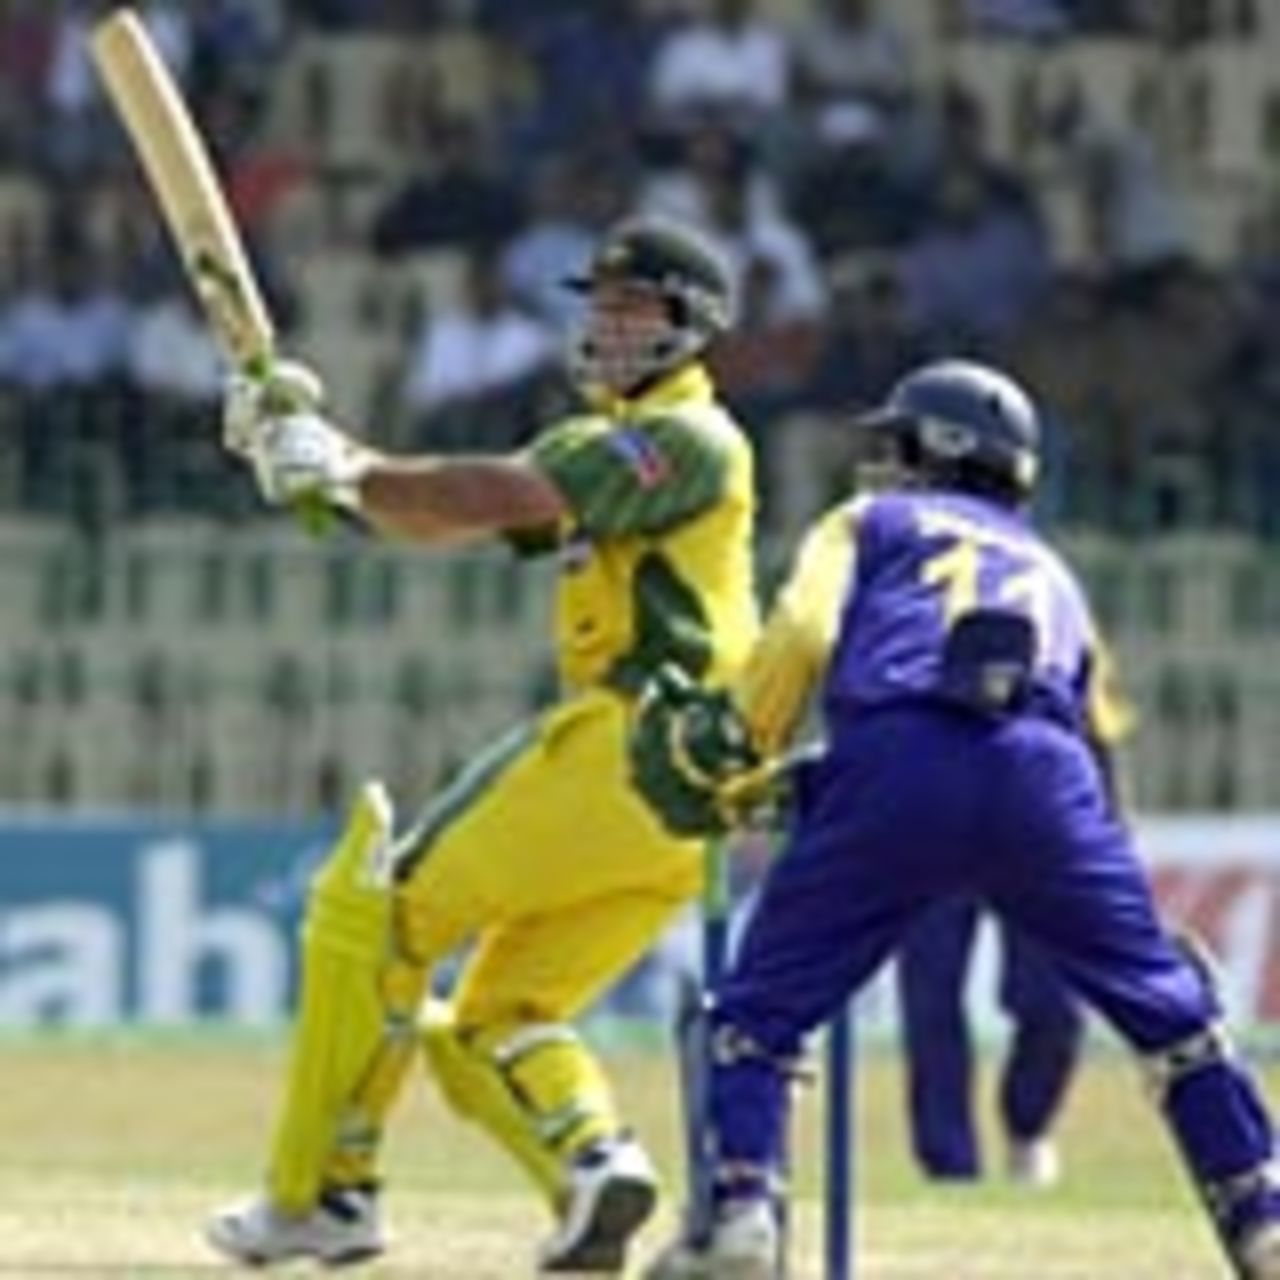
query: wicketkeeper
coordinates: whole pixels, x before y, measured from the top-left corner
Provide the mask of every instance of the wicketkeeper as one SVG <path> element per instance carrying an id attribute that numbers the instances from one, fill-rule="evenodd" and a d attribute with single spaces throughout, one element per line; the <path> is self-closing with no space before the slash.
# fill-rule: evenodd
<path id="1" fill-rule="evenodd" d="M 700 239 L 676 224 L 638 220 L 612 230 L 577 287 L 587 295 L 587 316 L 573 362 L 590 410 L 549 427 L 526 452 L 501 456 L 391 458 L 355 442 L 321 416 L 312 377 L 288 365 L 263 382 L 239 381 L 228 404 L 228 445 L 249 462 L 269 503 L 321 500 L 391 534 L 431 545 L 500 536 L 522 553 L 560 556 L 557 641 L 564 695 L 551 709 L 492 745 L 400 835 L 381 787 L 368 786 L 310 892 L 302 936 L 302 990 L 285 1096 L 262 1195 L 215 1216 L 208 1235 L 220 1252 L 250 1265 L 308 1256 L 332 1265 L 376 1254 L 385 1244 L 377 1207 L 378 1149 L 385 1118 L 409 1067 L 423 1057 L 450 1103 L 508 1149 L 543 1193 L 557 1224 L 538 1256 L 542 1271 L 618 1272 L 629 1240 L 651 1211 L 657 1193 L 651 1163 L 621 1120 L 600 1067 L 570 1022 L 641 955 L 700 885 L 702 841 L 669 833 L 630 787 L 625 743 L 634 700 L 650 675 L 667 661 L 716 683 L 735 677 L 758 630 L 751 557 L 754 510 L 753 462 L 746 438 L 718 401 L 700 356 L 731 323 L 732 287 L 724 266 Z M 420 1011 L 436 964 L 464 943 L 474 944 L 452 1000 Z"/>
<path id="2" fill-rule="evenodd" d="M 1026 518 L 1038 461 L 1038 417 L 1024 393 L 1007 378 L 980 365 L 948 360 L 908 375 L 863 427 L 876 452 L 866 491 L 815 524 L 741 679 L 715 692 L 668 674 L 651 688 L 643 704 L 633 751 L 637 780 L 674 831 L 690 834 L 722 829 L 784 743 L 811 688 L 820 690 L 828 740 L 823 754 L 797 770 L 788 840 L 767 881 L 714 1011 L 711 1113 L 715 1154 L 715 1226 L 705 1249 L 678 1240 L 650 1275 L 764 1280 L 774 1275 L 778 1242 L 776 1208 L 791 1077 L 805 1035 L 830 1020 L 894 950 L 909 925 L 934 903 L 959 896 L 975 896 L 1041 946 L 1069 986 L 1107 1019 L 1139 1056 L 1153 1099 L 1178 1145 L 1236 1271 L 1251 1280 L 1280 1278 L 1280 1189 L 1272 1123 L 1258 1089 L 1235 1055 L 1206 969 L 1165 931 L 1095 747 L 1098 676 L 1094 622 L 1077 580 Z"/>

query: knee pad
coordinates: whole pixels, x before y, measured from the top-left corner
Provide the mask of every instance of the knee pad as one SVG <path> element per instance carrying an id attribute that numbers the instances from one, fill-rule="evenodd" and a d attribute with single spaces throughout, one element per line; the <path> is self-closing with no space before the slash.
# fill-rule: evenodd
<path id="1" fill-rule="evenodd" d="M 1139 1061 L 1147 1093 L 1157 1105 L 1163 1105 L 1178 1084 L 1196 1073 L 1217 1065 L 1234 1061 L 1234 1046 L 1229 1034 L 1221 1023 L 1214 1022 L 1194 1034 L 1163 1049 L 1145 1054 Z"/>
<path id="2" fill-rule="evenodd" d="M 563 1023 L 527 1023 L 490 1042 L 490 1053 L 499 1072 L 527 1110 L 542 1142 L 566 1156 L 597 1140 L 614 1136 L 619 1128 L 610 1087 L 598 1063 L 572 1027 Z"/>
<path id="3" fill-rule="evenodd" d="M 558 1150 L 544 1138 L 536 1113 L 498 1062 L 493 1051 L 481 1048 L 475 1036 L 458 1029 L 452 1007 L 443 1001 L 428 1001 L 421 1014 L 421 1037 L 425 1057 L 447 1103 L 457 1114 L 481 1126 L 518 1161 L 554 1207 L 561 1190 L 564 1163 Z"/>
<path id="4" fill-rule="evenodd" d="M 786 1081 L 810 1082 L 814 1074 L 803 1055 L 789 1056 L 775 1054 L 749 1034 L 733 1024 L 722 1022 L 713 1025 L 711 1052 L 714 1063 L 719 1067 L 731 1067 L 741 1063 L 752 1063 L 770 1070 Z"/>
<path id="5" fill-rule="evenodd" d="M 1144 1054 L 1140 1060 L 1147 1091 L 1157 1104 L 1163 1105 L 1178 1082 L 1198 1072 L 1220 1064 L 1234 1063 L 1235 1057 L 1234 1043 L 1225 1025 L 1219 1018 L 1221 977 L 1219 964 L 1209 947 L 1198 935 L 1186 930 L 1174 932 L 1171 937 L 1175 949 L 1180 953 L 1203 987 L 1208 1015 L 1202 1029 L 1169 1046 Z"/>

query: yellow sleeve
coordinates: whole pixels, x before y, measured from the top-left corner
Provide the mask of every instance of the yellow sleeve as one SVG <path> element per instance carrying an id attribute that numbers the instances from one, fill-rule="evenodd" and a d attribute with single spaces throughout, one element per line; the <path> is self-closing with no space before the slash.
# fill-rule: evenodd
<path id="1" fill-rule="evenodd" d="M 846 504 L 822 517 L 809 531 L 801 545 L 789 578 L 785 582 L 734 690 L 735 701 L 750 728 L 755 743 L 767 757 L 776 754 L 790 738 L 814 688 L 825 669 L 834 642 L 855 563 L 856 511 Z"/>
<path id="2" fill-rule="evenodd" d="M 1095 634 L 1092 641 L 1091 660 L 1086 696 L 1086 703 L 1090 734 L 1097 741 L 1108 746 L 1116 744 L 1131 734 L 1136 726 L 1137 718 L 1134 706 L 1124 693 L 1119 680 L 1117 666 L 1109 647 Z"/>

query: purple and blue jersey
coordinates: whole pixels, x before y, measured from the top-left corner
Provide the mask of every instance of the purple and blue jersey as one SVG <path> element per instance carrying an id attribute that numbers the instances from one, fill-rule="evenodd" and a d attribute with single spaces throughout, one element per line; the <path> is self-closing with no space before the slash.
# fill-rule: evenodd
<path id="1" fill-rule="evenodd" d="M 1084 597 L 1071 572 L 1056 553 L 1034 535 L 1021 514 L 961 495 L 919 492 L 890 494 L 852 507 L 849 516 L 856 547 L 836 645 L 825 680 L 825 701 L 830 709 L 859 708 L 933 697 L 943 686 L 943 666 L 950 635 L 957 622 L 977 609 L 1017 615 L 1029 621 L 1034 640 L 1029 678 L 1035 692 L 1084 725 L 1088 720 L 1087 697 L 1094 650 L 1094 629 Z"/>
<path id="2" fill-rule="evenodd" d="M 812 528 L 738 692 L 740 704 L 763 746 L 772 750 L 789 735 L 809 694 L 819 688 L 829 723 L 880 706 L 929 700 L 944 695 L 946 661 L 957 625 L 977 612 L 1011 615 L 1026 621 L 1031 638 L 1027 701 L 1098 740 L 1111 741 L 1125 733 L 1131 716 L 1110 681 L 1110 663 L 1101 646 L 1083 591 L 1064 560 L 1035 533 L 1023 515 L 959 493 L 900 491 L 855 500 L 830 512 Z"/>

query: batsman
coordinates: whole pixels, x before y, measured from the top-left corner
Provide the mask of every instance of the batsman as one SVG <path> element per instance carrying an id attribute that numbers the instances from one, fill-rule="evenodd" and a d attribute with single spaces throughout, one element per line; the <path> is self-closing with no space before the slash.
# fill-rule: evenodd
<path id="1" fill-rule="evenodd" d="M 290 364 L 233 384 L 226 410 L 226 444 L 250 464 L 271 504 L 324 501 L 385 533 L 432 546 L 501 537 L 523 555 L 558 555 L 557 645 L 563 696 L 543 714 L 491 745 L 400 834 L 381 786 L 366 785 L 339 841 L 311 886 L 301 937 L 302 986 L 287 1081 L 262 1194 L 213 1216 L 207 1237 L 224 1256 L 254 1266 L 303 1257 L 333 1265 L 373 1256 L 385 1247 L 378 1202 L 378 1150 L 386 1117 L 411 1066 L 424 1061 L 450 1105 L 483 1128 L 516 1159 L 551 1207 L 555 1228 L 537 1256 L 540 1271 L 615 1274 L 624 1267 L 627 1245 L 656 1203 L 651 1161 L 621 1120 L 601 1067 L 575 1032 L 571 1020 L 640 956 L 700 884 L 702 841 L 670 834 L 631 788 L 625 749 L 634 700 L 650 675 L 667 662 L 714 683 L 735 677 L 758 630 L 751 557 L 755 502 L 751 447 L 717 397 L 702 358 L 706 347 L 732 324 L 733 292 L 725 266 L 701 239 L 679 224 L 648 219 L 622 222 L 605 236 L 585 275 L 568 283 L 585 294 L 585 317 L 570 365 L 589 409 L 543 431 L 526 451 L 507 455 L 389 457 L 342 434 L 321 415 L 315 375 Z M 449 1002 L 427 1000 L 436 964 L 465 943 L 472 947 Z"/>
<path id="2" fill-rule="evenodd" d="M 1152 1097 L 1209 1211 L 1234 1272 L 1251 1280 L 1280 1280 L 1280 1180 L 1272 1121 L 1256 1084 L 1235 1053 L 1209 971 L 1198 953 L 1165 931 L 1109 779 L 1102 693 L 1107 677 L 1087 600 L 1067 565 L 1033 528 L 1027 513 L 1039 462 L 1039 417 L 1023 390 L 996 370 L 964 361 L 942 361 L 914 371 L 859 425 L 867 450 L 860 491 L 814 524 L 744 672 L 728 689 L 698 689 L 674 672 L 662 675 L 642 701 L 634 744 L 637 781 L 675 833 L 720 831 L 768 772 L 810 692 L 820 697 L 827 738 L 823 752 L 795 767 L 790 827 L 715 1003 L 709 1111 L 713 1131 L 715 1221 L 709 1240 L 678 1239 L 649 1273 L 656 1280 L 771 1280 L 778 1266 L 778 1203 L 790 1078 L 804 1038 L 842 1010 L 932 904 L 975 898 L 1036 942 L 1062 980 L 1110 1023 L 1138 1057 Z"/>

